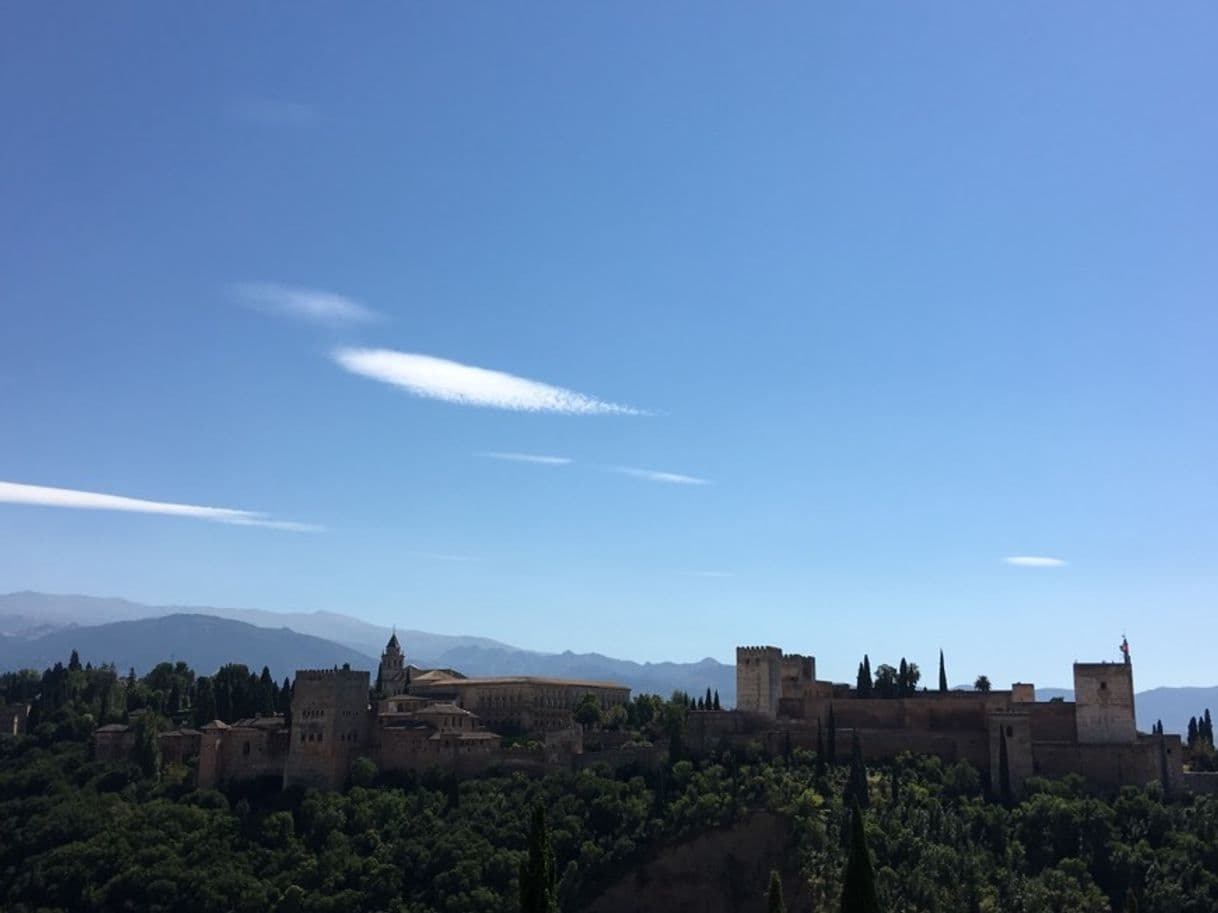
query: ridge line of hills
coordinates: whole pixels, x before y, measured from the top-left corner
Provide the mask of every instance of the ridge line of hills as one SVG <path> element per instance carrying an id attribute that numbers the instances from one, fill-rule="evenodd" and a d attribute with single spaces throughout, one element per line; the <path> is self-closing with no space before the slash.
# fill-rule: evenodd
<path id="1" fill-rule="evenodd" d="M 392 629 L 336 612 L 280 613 L 265 610 L 147 605 L 125 599 L 26 592 L 0 594 L 0 672 L 26 668 L 42 669 L 66 660 L 74 648 L 86 663 L 113 662 L 121 671 L 133 667 L 142 674 L 163 660 L 184 660 L 200 674 L 209 674 L 227 662 L 242 663 L 257 671 L 266 665 L 278 681 L 302 668 L 326 668 L 345 663 L 374 672 Z M 735 667 L 709 658 L 696 662 L 639 663 L 592 653 L 547 653 L 529 650 L 484 637 L 440 634 L 404 629 L 398 631 L 411 662 L 419 666 L 455 668 L 469 675 L 532 675 L 619 681 L 635 691 L 667 695 L 679 689 L 697 696 L 709 689 L 718 691 L 724 706 L 735 706 Z M 1208 707 L 1218 711 L 1217 687 L 1157 687 L 1136 694 L 1139 728 L 1147 730 L 1160 719 L 1168 731 L 1184 733 L 1189 718 Z M 1038 699 L 1074 698 L 1069 688 L 1037 688 Z"/>

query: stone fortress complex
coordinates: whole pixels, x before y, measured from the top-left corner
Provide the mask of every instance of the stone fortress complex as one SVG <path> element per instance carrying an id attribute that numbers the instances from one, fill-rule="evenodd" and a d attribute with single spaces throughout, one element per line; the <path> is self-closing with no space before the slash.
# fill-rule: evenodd
<path id="1" fill-rule="evenodd" d="M 1017 795 L 1027 777 L 1079 774 L 1100 790 L 1158 782 L 1171 794 L 1186 789 L 1180 736 L 1140 733 L 1136 730 L 1132 669 L 1127 644 L 1122 644 L 1123 661 L 1073 664 L 1075 701 L 1037 701 L 1033 684 L 1015 682 L 1009 690 L 914 690 L 899 698 L 863 695 L 854 687 L 817 679 L 815 657 L 784 653 L 773 645 L 736 648 L 737 706 L 735 714 L 701 714 L 691 717 L 691 737 L 702 744 L 758 738 L 772 750 L 788 744 L 811 748 L 821 739 L 835 738 L 838 757 L 849 754 L 856 734 L 866 759 L 888 758 L 905 751 L 936 755 L 949 762 L 967 760 L 983 773 L 997 793 L 1001 768 L 1006 768 L 1010 792 Z"/>
<path id="2" fill-rule="evenodd" d="M 850 686 L 817 679 L 815 658 L 763 646 L 736 648 L 737 705 L 734 710 L 691 710 L 686 723 L 685 746 L 693 754 L 758 744 L 773 753 L 834 739 L 829 749 L 845 758 L 856 736 L 867 759 L 879 760 L 905 751 L 936 755 L 948 762 L 968 761 L 983 773 L 995 791 L 1007 788 L 1017 795 L 1027 777 L 1080 774 L 1099 790 L 1158 782 L 1173 795 L 1188 788 L 1180 736 L 1138 733 L 1135 723 L 1132 668 L 1126 646 L 1123 661 L 1074 664 L 1075 701 L 1037 701 L 1033 684 L 1014 683 L 1009 690 L 912 691 L 901 697 L 871 697 Z M 583 752 L 583 732 L 574 719 L 575 708 L 590 696 L 604 710 L 629 702 L 630 688 L 612 683 L 533 677 L 467 677 L 452 669 L 420 669 L 408 664 L 395 634 L 382 655 L 374 703 L 369 672 L 348 669 L 300 670 L 295 679 L 290 722 L 277 715 L 160 734 L 162 757 L 169 761 L 195 760 L 200 787 L 259 777 L 281 778 L 284 786 L 342 788 L 356 758 L 368 758 L 383 772 L 440 768 L 466 776 L 503 764 L 543 769 L 612 759 L 609 753 Z M 113 725 L 96 730 L 96 757 L 116 760 L 131 756 L 135 744 L 132 727 Z M 524 735 L 532 741 L 528 748 L 504 746 L 504 737 Z"/>
<path id="3" fill-rule="evenodd" d="M 349 669 L 299 670 L 294 680 L 290 721 L 279 715 L 242 720 L 230 725 L 217 720 L 196 729 L 183 729 L 158 735 L 165 761 L 195 760 L 198 786 L 212 787 L 231 780 L 282 777 L 283 785 L 337 789 L 347 783 L 354 760 L 367 757 L 386 772 L 438 768 L 471 775 L 494 765 L 515 763 L 538 768 L 571 762 L 582 750 L 582 732 L 573 719 L 576 707 L 590 695 L 603 710 L 629 702 L 630 689 L 616 683 L 532 677 L 467 677 L 452 669 L 425 670 L 408 665 L 395 633 L 387 644 L 379 667 L 377 701 L 372 702 L 370 672 Z M 134 730 L 127 725 L 109 725 L 97 729 L 94 751 L 99 759 L 123 759 L 134 752 Z M 509 752 L 502 744 L 506 735 L 528 735 L 533 747 Z"/>

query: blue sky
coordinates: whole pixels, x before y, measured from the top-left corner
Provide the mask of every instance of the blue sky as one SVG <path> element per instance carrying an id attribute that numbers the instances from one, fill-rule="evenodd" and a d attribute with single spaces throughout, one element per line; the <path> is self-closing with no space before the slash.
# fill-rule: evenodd
<path id="1" fill-rule="evenodd" d="M 1123 631 L 1132 643 L 1138 685 L 1215 683 L 1209 644 L 1218 636 L 1215 511 L 1218 242 L 1218 11 L 1211 5 L 704 4 L 371 4 L 355 8 L 16 4 L 0 12 L 0 309 L 0 588 L 119 595 L 146 601 L 345 611 L 388 624 L 643 659 L 731 658 L 735 643 L 772 643 L 818 655 L 822 675 L 846 680 L 865 650 L 876 664 L 909 656 L 930 672 L 942 645 L 952 678 L 1068 684 L 1071 660 L 1113 658 Z M 228 510 L 221 514 L 109 501 L 101 511 L 94 494 Z M 1058 559 L 1060 567 L 1007 563 L 1016 556 Z M 535 463 L 488 454 L 555 457 Z"/>

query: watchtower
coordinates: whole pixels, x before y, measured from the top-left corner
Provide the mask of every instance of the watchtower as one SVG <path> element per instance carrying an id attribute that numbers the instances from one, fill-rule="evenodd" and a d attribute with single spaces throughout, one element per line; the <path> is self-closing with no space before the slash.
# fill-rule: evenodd
<path id="1" fill-rule="evenodd" d="M 737 646 L 736 651 L 737 709 L 760 713 L 772 719 L 777 719 L 779 701 L 782 691 L 782 650 L 773 646 Z"/>
<path id="2" fill-rule="evenodd" d="M 352 759 L 367 751 L 369 740 L 369 717 L 368 704 L 370 677 L 368 671 L 357 671 L 345 668 L 328 670 L 301 670 L 297 672 L 293 688 L 291 740 L 284 776 L 284 786 L 297 785 L 331 789 L 341 788 L 346 781 Z"/>
<path id="3" fill-rule="evenodd" d="M 378 685 L 382 699 L 406 693 L 408 687 L 404 653 L 401 648 L 395 631 L 388 642 L 381 658 L 378 674 Z"/>
<path id="4" fill-rule="evenodd" d="M 1135 742 L 1137 738 L 1131 663 L 1126 661 L 1119 663 L 1106 662 L 1096 663 L 1075 663 L 1073 667 L 1077 732 L 1079 743 L 1110 744 Z"/>

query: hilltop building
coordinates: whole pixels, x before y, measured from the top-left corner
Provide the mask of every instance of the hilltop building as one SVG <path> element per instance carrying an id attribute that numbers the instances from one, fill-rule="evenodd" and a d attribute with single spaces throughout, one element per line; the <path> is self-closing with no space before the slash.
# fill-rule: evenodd
<path id="1" fill-rule="evenodd" d="M 774 645 L 737 647 L 737 711 L 691 715 L 691 738 L 705 745 L 717 740 L 740 741 L 760 739 L 771 746 L 790 744 L 813 748 L 818 728 L 824 738 L 836 737 L 838 753 L 847 751 L 856 733 L 867 758 L 888 758 L 905 751 L 936 755 L 950 762 L 966 759 L 988 776 L 995 793 L 1004 789 L 999 773 L 1005 766 L 1008 778 L 1005 788 L 1017 795 L 1027 777 L 1079 774 L 1104 791 L 1156 781 L 1172 794 L 1184 790 L 1183 747 L 1178 736 L 1140 733 L 1136 730 L 1132 666 L 1126 646 L 1122 645 L 1123 661 L 1073 664 L 1075 701 L 1037 701 L 1033 684 L 1015 682 L 1009 690 L 971 691 L 916 691 L 903 697 L 885 698 L 864 694 L 849 685 L 816 679 L 814 657 L 785 653 Z"/>
<path id="2" fill-rule="evenodd" d="M 451 669 L 421 669 L 409 665 L 395 631 L 382 655 L 374 692 L 368 671 L 351 669 L 299 670 L 294 680 L 290 721 L 281 715 L 246 719 L 230 724 L 215 720 L 197 729 L 183 729 L 158 735 L 163 759 L 177 761 L 197 758 L 196 777 L 199 787 L 211 787 L 227 781 L 276 777 L 286 786 L 339 788 L 347 781 L 354 760 L 368 757 L 383 771 L 417 771 L 436 768 L 471 774 L 500 763 L 562 764 L 582 751 L 581 731 L 574 721 L 574 708 L 591 694 L 604 710 L 628 702 L 631 689 L 614 683 L 533 677 L 475 678 Z M 95 758 L 116 761 L 131 757 L 135 746 L 134 728 L 113 723 L 99 728 L 94 737 Z M 537 741 L 539 749 L 507 752 L 502 743 L 506 735 L 525 735 Z"/>

